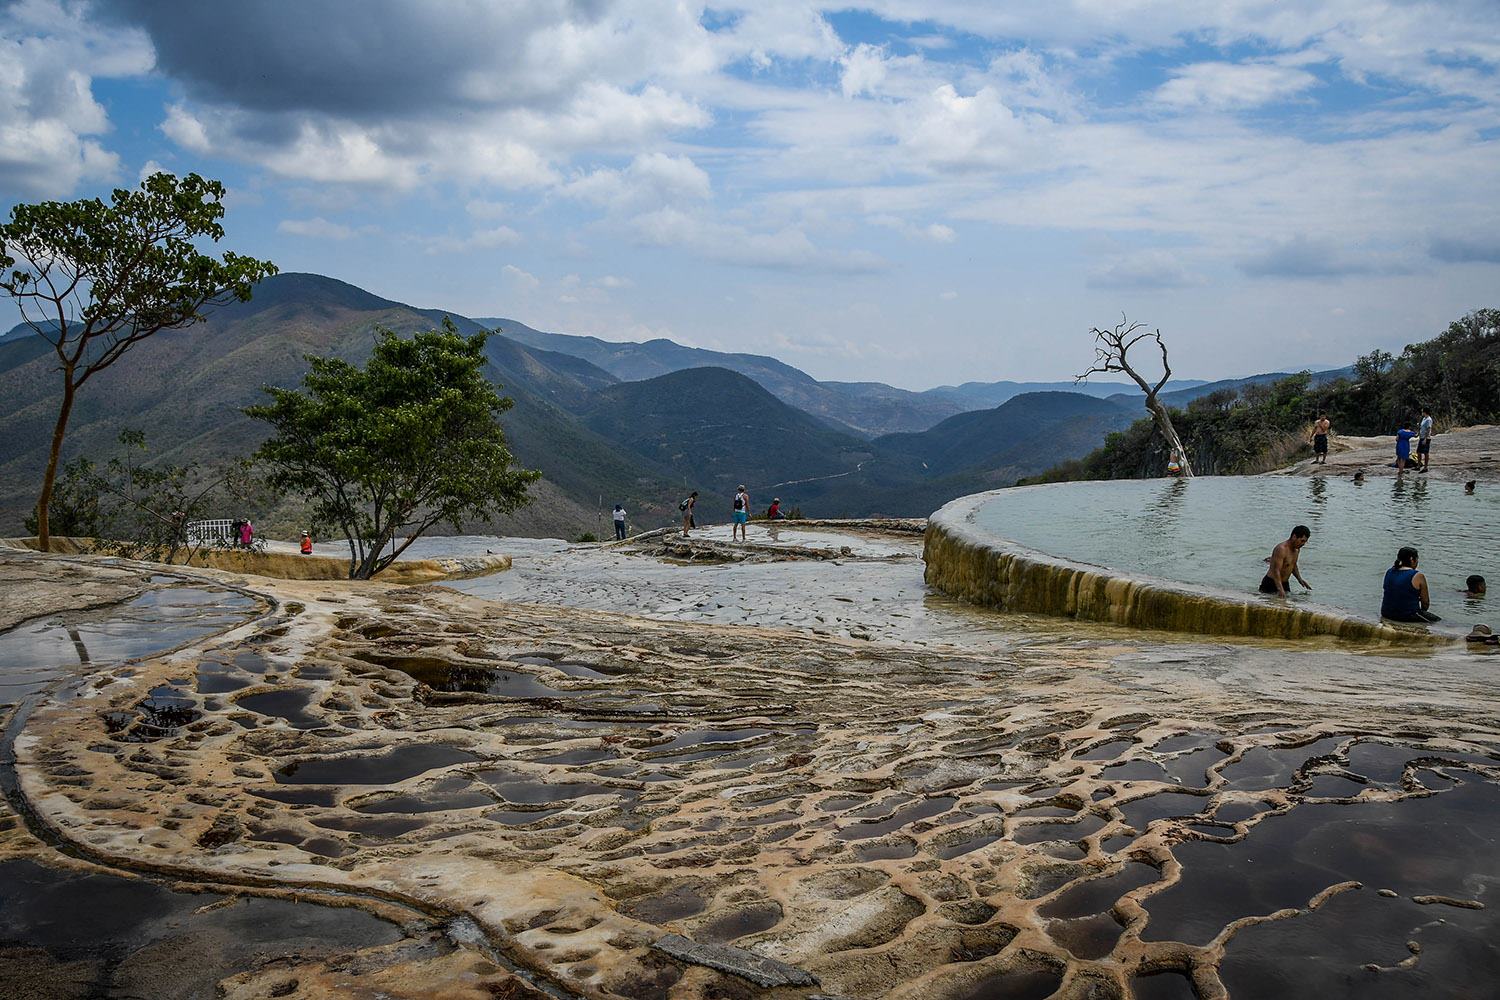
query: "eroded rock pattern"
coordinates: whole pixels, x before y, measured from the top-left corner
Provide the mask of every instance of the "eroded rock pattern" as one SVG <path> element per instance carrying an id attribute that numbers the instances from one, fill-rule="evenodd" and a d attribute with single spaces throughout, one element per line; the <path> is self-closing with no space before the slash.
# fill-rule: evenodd
<path id="1" fill-rule="evenodd" d="M 1302 655 L 1286 649 L 1226 649 L 1196 660 L 1188 647 L 1144 647 L 1112 632 L 984 647 L 867 641 L 797 631 L 657 621 L 562 606 L 495 604 L 443 590 L 280 583 L 257 585 L 279 604 L 268 616 L 157 657 L 89 672 L 85 683 L 34 708 L 15 742 L 20 790 L 42 827 L 102 862 L 225 886 L 344 891 L 426 914 L 437 926 L 473 926 L 472 948 L 454 948 L 454 933 L 375 946 L 370 956 L 254 970 L 226 979 L 231 997 L 343 995 L 438 976 L 432 994 L 490 980 L 519 997 L 544 988 L 595 997 L 1031 997 L 1408 996 L 1490 982 L 1500 971 L 1493 892 L 1499 861 L 1500 736 L 1483 700 L 1465 703 L 1458 679 L 1434 706 L 1364 696 L 1354 675 L 1377 658 L 1323 649 L 1308 687 L 1247 701 L 1233 665 Z M 506 961 L 542 974 L 535 984 L 508 974 Z M 1483 659 L 1443 668 L 1459 678 Z"/>

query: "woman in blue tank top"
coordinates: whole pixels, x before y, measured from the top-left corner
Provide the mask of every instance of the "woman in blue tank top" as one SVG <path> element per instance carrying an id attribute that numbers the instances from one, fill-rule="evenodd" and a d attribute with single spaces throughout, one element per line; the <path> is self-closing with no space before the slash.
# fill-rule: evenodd
<path id="1" fill-rule="evenodd" d="M 1394 564 L 1385 574 L 1381 616 L 1390 620 L 1408 622 L 1436 622 L 1442 619 L 1429 611 L 1429 590 L 1425 576 L 1417 569 L 1419 554 L 1415 548 L 1407 546 L 1400 549 Z"/>

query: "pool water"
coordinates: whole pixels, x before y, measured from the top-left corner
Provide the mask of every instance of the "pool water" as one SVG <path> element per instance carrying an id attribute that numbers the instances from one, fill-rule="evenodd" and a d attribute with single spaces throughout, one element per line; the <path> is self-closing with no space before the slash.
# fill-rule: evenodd
<path id="1" fill-rule="evenodd" d="M 1478 574 L 1500 586 L 1500 489 L 1465 495 L 1463 486 L 1410 475 L 1400 479 L 1379 478 L 1361 484 L 1333 477 L 1202 477 L 1189 480 L 1142 480 L 1072 483 L 1002 491 L 974 513 L 977 527 L 1041 552 L 1115 570 L 1253 593 L 1268 568 L 1264 560 L 1298 523 L 1308 526 L 1313 534 L 1299 556 L 1301 573 L 1315 589 L 1308 593 L 1292 580 L 1293 602 L 1317 602 L 1372 616 L 1379 613 L 1383 576 L 1401 545 L 1412 545 L 1420 551 L 1419 567 L 1428 578 L 1433 611 L 1457 626 L 1487 621 L 1500 627 L 1500 595 L 1472 600 L 1463 595 L 1467 575 Z"/>

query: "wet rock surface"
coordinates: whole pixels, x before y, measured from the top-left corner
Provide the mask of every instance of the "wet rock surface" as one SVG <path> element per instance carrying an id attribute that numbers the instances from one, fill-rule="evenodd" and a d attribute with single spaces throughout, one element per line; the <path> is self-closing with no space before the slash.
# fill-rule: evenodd
<path id="1" fill-rule="evenodd" d="M 14 789 L 37 830 L 99 863 L 237 891 L 344 892 L 356 907 L 402 906 L 409 926 L 355 941 L 327 932 L 328 949 L 221 969 L 226 996 L 455 995 L 473 987 L 605 997 L 1126 997 L 1306 995 L 1478 995 L 1495 976 L 1500 742 L 1475 657 L 1423 661 L 1433 689 L 1406 703 L 1369 688 L 1412 664 L 1343 649 L 1173 644 L 1106 629 L 1040 632 L 994 615 L 977 631 L 936 604 L 869 641 L 886 609 L 871 598 L 921 586 L 914 558 L 675 567 L 637 556 L 562 548 L 517 559 L 509 577 L 537 584 L 532 604 L 497 604 L 442 588 L 341 587 L 321 582 L 256 583 L 277 609 L 164 654 L 81 666 L 33 707 L 15 735 Z M 643 608 L 665 590 L 648 581 L 629 605 L 592 611 L 588 584 L 552 606 L 534 602 L 597 556 L 598 576 L 622 581 L 632 562 L 721 604 L 746 582 L 714 575 L 810 567 L 822 587 L 809 603 L 743 600 L 732 627 L 688 610 Z M 13 940 L 64 964 L 80 960 L 27 918 Z M 818 634 L 824 603 L 856 592 L 835 636 Z M 144 704 L 182 710 L 140 739 Z M 0 860 L 25 837 L 9 814 L 0 818 Z M 750 967 L 799 970 L 819 983 L 754 978 Z M 463 942 L 433 930 L 456 920 L 475 929 Z M 511 961 L 540 975 L 538 984 L 514 976 Z"/>

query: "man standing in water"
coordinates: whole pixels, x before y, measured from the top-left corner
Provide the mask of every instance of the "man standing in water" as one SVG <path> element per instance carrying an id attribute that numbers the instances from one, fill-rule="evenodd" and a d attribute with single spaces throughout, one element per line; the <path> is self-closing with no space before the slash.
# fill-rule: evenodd
<path id="1" fill-rule="evenodd" d="M 1314 424 L 1311 441 L 1314 451 L 1314 464 L 1326 464 L 1328 449 L 1328 438 L 1331 428 L 1331 424 L 1325 413 L 1320 413 L 1317 420 Z"/>
<path id="2" fill-rule="evenodd" d="M 1419 425 L 1417 451 L 1418 473 L 1426 473 L 1428 469 L 1430 454 L 1431 439 L 1433 435 L 1433 420 L 1427 406 L 1421 409 L 1422 418 Z"/>
<path id="3" fill-rule="evenodd" d="M 1294 577 L 1309 592 L 1311 587 L 1300 574 L 1298 563 L 1299 550 L 1306 544 L 1310 537 L 1310 528 L 1298 524 L 1292 531 L 1288 539 L 1276 545 L 1269 559 L 1269 572 L 1263 578 L 1259 587 L 1259 592 L 1284 597 L 1288 596 L 1289 580 Z"/>

